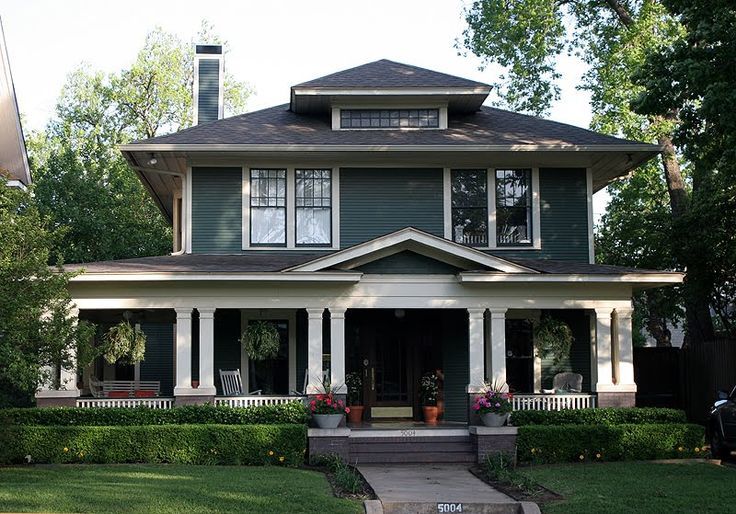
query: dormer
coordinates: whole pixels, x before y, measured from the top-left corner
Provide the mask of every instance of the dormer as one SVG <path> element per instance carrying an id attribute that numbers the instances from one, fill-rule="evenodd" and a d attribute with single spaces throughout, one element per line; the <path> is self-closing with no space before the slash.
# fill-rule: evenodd
<path id="1" fill-rule="evenodd" d="M 302 83 L 291 87 L 290 111 L 298 114 L 331 115 L 332 130 L 447 130 L 449 114 L 468 114 L 478 111 L 490 92 L 491 87 L 486 84 L 384 59 Z"/>

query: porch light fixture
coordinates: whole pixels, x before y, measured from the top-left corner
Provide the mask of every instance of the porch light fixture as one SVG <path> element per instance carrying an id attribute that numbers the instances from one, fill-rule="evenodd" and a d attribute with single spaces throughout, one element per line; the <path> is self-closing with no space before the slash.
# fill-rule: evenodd
<path id="1" fill-rule="evenodd" d="M 405 313 L 404 309 L 395 309 L 394 313 L 395 317 L 399 319 L 403 319 L 405 317 Z"/>
<path id="2" fill-rule="evenodd" d="M 153 153 L 150 154 L 150 158 L 148 161 L 148 165 L 153 166 L 158 162 Z"/>

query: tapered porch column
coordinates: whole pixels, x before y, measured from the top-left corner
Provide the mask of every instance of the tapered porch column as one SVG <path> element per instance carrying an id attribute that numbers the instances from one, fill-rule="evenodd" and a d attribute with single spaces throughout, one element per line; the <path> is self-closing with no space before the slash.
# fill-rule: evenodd
<path id="1" fill-rule="evenodd" d="M 633 351 L 632 320 L 633 309 L 629 308 L 616 308 L 615 312 L 617 343 L 618 350 L 615 354 L 617 358 L 617 386 L 635 392 L 636 386 L 634 376 Z"/>
<path id="2" fill-rule="evenodd" d="M 595 386 L 596 391 L 605 391 L 610 390 L 613 384 L 612 379 L 613 374 L 612 361 L 612 331 L 611 319 L 612 309 L 608 308 L 596 308 L 596 348 L 597 370 L 597 382 Z"/>
<path id="3" fill-rule="evenodd" d="M 306 394 L 317 394 L 322 391 L 323 368 L 322 364 L 323 342 L 323 320 L 324 308 L 307 308 L 308 320 L 308 360 L 307 364 L 308 374 L 308 382 L 306 388 Z"/>
<path id="4" fill-rule="evenodd" d="M 468 328 L 469 356 L 469 382 L 467 389 L 467 393 L 474 393 L 480 391 L 484 384 L 484 369 L 485 365 L 484 352 L 484 332 L 483 325 L 485 308 L 468 308 L 469 323 Z"/>
<path id="5" fill-rule="evenodd" d="M 176 344 L 175 349 L 176 363 L 176 380 L 174 391 L 174 396 L 190 396 L 197 393 L 191 388 L 192 344 L 192 325 L 191 321 L 193 308 L 176 308 Z"/>
<path id="6" fill-rule="evenodd" d="M 213 396 L 216 394 L 216 390 L 214 380 L 214 314 L 216 309 L 211 307 L 198 307 L 199 317 L 199 386 L 196 390 L 197 394 Z"/>
<path id="7" fill-rule="evenodd" d="M 346 308 L 329 308 L 330 316 L 330 332 L 331 342 L 330 346 L 331 364 L 330 368 L 331 372 L 330 383 L 336 393 L 347 394 L 347 387 L 345 383 L 345 316 Z"/>
<path id="8" fill-rule="evenodd" d="M 77 359 L 76 348 L 73 344 L 69 349 L 68 364 L 66 367 L 62 367 L 60 371 L 60 380 L 59 389 L 62 390 L 69 391 L 71 395 L 79 396 L 79 391 L 77 385 Z M 75 307 L 70 308 L 68 316 L 72 319 L 75 324 L 78 322 L 79 314 L 79 309 Z"/>
<path id="9" fill-rule="evenodd" d="M 49 365 L 44 367 L 43 371 L 46 378 L 35 395 L 37 407 L 75 407 L 77 399 L 81 394 L 77 386 L 77 367 L 76 348 L 73 347 L 68 349 L 68 361 L 67 366 L 60 369 L 56 366 Z M 79 309 L 72 305 L 67 316 L 77 322 L 79 315 Z M 59 377 L 58 388 L 56 382 L 57 372 Z"/>
<path id="10" fill-rule="evenodd" d="M 493 384 L 504 389 L 504 391 L 507 387 L 506 382 L 506 349 L 505 334 L 506 308 L 492 308 L 490 311 L 490 336 L 491 366 L 488 377 L 489 381 Z"/>

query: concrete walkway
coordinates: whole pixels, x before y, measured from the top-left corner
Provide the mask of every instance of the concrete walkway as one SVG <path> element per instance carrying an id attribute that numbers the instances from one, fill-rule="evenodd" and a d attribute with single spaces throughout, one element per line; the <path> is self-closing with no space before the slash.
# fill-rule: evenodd
<path id="1" fill-rule="evenodd" d="M 357 467 L 371 486 L 380 500 L 384 513 L 404 513 L 445 512 L 449 514 L 457 512 L 470 513 L 503 513 L 540 512 L 534 503 L 519 502 L 500 492 L 479 479 L 469 471 L 467 465 L 447 464 L 405 464 L 401 465 L 368 464 Z"/>

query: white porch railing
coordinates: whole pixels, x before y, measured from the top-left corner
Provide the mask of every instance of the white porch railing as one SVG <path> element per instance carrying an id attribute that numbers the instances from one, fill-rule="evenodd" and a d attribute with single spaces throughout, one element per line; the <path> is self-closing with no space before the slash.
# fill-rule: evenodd
<path id="1" fill-rule="evenodd" d="M 226 405 L 232 407 L 246 407 L 266 405 L 276 405 L 285 404 L 293 402 L 301 402 L 304 398 L 301 396 L 270 396 L 253 395 L 249 396 L 221 397 L 215 397 L 215 405 Z"/>
<path id="2" fill-rule="evenodd" d="M 155 398 L 81 398 L 77 399 L 76 406 L 79 408 L 106 408 L 118 407 L 129 408 L 143 406 L 155 409 L 170 409 L 173 405 L 174 398 L 160 398 Z"/>
<path id="3" fill-rule="evenodd" d="M 548 395 L 540 394 L 515 394 L 512 400 L 513 410 L 548 410 L 581 409 L 592 408 L 596 408 L 596 398 L 594 394 L 552 394 Z"/>

